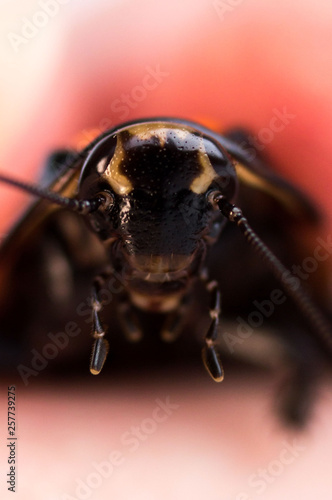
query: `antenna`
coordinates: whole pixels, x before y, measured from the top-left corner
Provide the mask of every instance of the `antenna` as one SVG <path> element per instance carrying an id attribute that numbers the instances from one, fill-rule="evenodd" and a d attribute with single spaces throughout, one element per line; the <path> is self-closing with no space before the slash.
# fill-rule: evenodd
<path id="1" fill-rule="evenodd" d="M 253 230 L 244 216 L 241 209 L 230 203 L 220 194 L 216 194 L 213 200 L 218 206 L 222 214 L 231 222 L 237 225 L 242 232 L 248 243 L 252 246 L 254 250 L 270 268 L 274 275 L 283 286 L 290 297 L 292 297 L 304 316 L 308 319 L 316 336 L 318 336 L 328 350 L 332 353 L 332 335 L 331 326 L 304 288 L 300 284 L 296 286 L 290 282 L 289 277 L 291 273 L 264 243 Z"/>
<path id="2" fill-rule="evenodd" d="M 79 200 L 72 198 L 60 196 L 59 194 L 44 188 L 23 182 L 0 173 L 0 181 L 18 188 L 38 197 L 65 208 L 83 215 L 85 215 L 97 210 L 99 206 L 104 202 L 101 196 L 91 200 Z"/>

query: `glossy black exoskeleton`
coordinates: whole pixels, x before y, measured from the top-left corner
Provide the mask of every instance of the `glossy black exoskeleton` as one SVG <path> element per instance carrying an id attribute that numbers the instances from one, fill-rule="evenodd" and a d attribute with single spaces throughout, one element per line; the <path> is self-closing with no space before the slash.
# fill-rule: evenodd
<path id="1" fill-rule="evenodd" d="M 168 342 L 175 340 L 184 329 L 195 328 L 192 319 L 194 289 L 200 281 L 211 298 L 210 315 L 203 351 L 204 364 L 214 380 L 221 381 L 223 376 L 218 347 L 231 354 L 268 321 L 285 346 L 292 368 L 283 403 L 284 413 L 289 420 L 299 422 L 306 417 L 305 403 L 324 349 L 332 353 L 332 335 L 323 310 L 329 308 L 323 298 L 327 285 L 320 283 L 320 290 L 311 297 L 298 274 L 285 268 L 280 259 L 290 266 L 307 253 L 294 236 L 296 226 L 317 223 L 316 210 L 303 194 L 267 168 L 255 152 L 247 150 L 242 133 L 232 132 L 223 136 L 195 123 L 177 119 L 161 118 L 131 122 L 103 133 L 80 153 L 63 151 L 51 157 L 46 173 L 46 187 L 38 188 L 0 175 L 0 180 L 26 190 L 40 198 L 30 209 L 5 240 L 0 252 L 1 289 L 0 310 L 6 348 L 25 324 L 32 332 L 38 319 L 42 324 L 50 309 L 65 311 L 73 293 L 80 297 L 75 314 L 92 322 L 94 343 L 90 369 L 94 375 L 101 371 L 109 349 L 106 337 L 112 337 L 112 317 L 106 323 L 102 318 L 112 300 L 125 336 L 134 341 L 141 339 L 140 313 L 163 316 L 165 320 L 160 328 L 161 337 Z M 98 269 L 89 300 L 82 300 L 81 273 Z M 25 277 L 25 265 L 20 256 L 21 248 L 27 249 L 32 269 L 35 265 L 35 287 Z M 76 322 L 70 321 L 62 336 L 48 336 L 57 345 L 74 335 Z M 223 318 L 234 319 L 231 333 L 220 327 L 221 297 L 219 289 L 223 295 Z M 26 379 L 34 373 L 20 363 L 21 376 Z M 44 313 L 36 318 L 32 311 L 37 300 Z M 26 320 L 15 316 L 18 305 Z M 39 285 L 46 292 L 34 294 Z M 268 246 L 256 235 L 262 233 Z M 252 221 L 257 233 L 249 225 L 247 218 Z M 300 320 L 292 313 L 297 307 Z M 244 237 L 253 249 L 241 241 Z M 20 286 L 15 282 L 20 275 Z"/>

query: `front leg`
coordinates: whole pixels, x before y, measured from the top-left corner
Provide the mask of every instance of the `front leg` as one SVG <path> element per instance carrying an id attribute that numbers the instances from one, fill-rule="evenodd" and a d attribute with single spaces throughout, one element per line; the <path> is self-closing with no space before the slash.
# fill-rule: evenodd
<path id="1" fill-rule="evenodd" d="M 202 352 L 203 361 L 206 369 L 213 379 L 217 382 L 221 382 L 225 376 L 215 346 L 218 336 L 219 319 L 221 310 L 221 302 L 220 291 L 218 287 L 218 283 L 215 281 L 211 281 L 206 284 L 206 289 L 211 295 L 211 304 L 210 311 L 211 323 L 208 331 L 205 337 L 205 345 Z"/>
<path id="2" fill-rule="evenodd" d="M 208 331 L 205 337 L 205 346 L 203 347 L 202 354 L 203 361 L 206 369 L 212 378 L 217 382 L 221 382 L 224 378 L 224 374 L 215 345 L 218 338 L 219 319 L 221 310 L 221 299 L 218 284 L 215 280 L 207 282 L 207 275 L 203 272 L 200 279 L 205 283 L 206 289 L 211 296 L 210 316 L 212 320 Z M 188 307 L 188 297 L 185 297 L 180 304 L 179 308 L 169 315 L 161 332 L 161 338 L 166 342 L 172 342 L 176 340 L 183 328 L 185 321 L 186 311 Z"/>
<path id="3" fill-rule="evenodd" d="M 92 304 L 93 326 L 93 331 L 92 335 L 95 340 L 93 346 L 90 364 L 90 372 L 95 375 L 98 375 L 102 369 L 108 353 L 109 347 L 108 341 L 104 338 L 105 334 L 105 329 L 102 324 L 99 313 L 102 309 L 102 304 L 98 296 L 101 289 L 110 275 L 110 271 L 106 271 L 96 276 L 92 288 Z"/>

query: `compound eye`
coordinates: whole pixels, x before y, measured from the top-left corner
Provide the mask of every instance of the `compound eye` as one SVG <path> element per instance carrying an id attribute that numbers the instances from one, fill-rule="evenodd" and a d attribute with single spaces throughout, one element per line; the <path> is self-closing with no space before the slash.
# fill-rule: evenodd
<path id="1" fill-rule="evenodd" d="M 97 194 L 93 196 L 96 208 L 89 216 L 89 223 L 93 230 L 98 233 L 102 240 L 109 238 L 113 227 L 112 214 L 115 204 L 115 197 L 111 191 L 107 190 L 100 190 Z"/>
<path id="2" fill-rule="evenodd" d="M 96 199 L 97 199 L 99 204 L 98 211 L 104 214 L 109 214 L 113 209 L 115 203 L 115 199 L 113 194 L 110 191 L 104 190 L 100 192 L 96 195 Z"/>
<path id="3" fill-rule="evenodd" d="M 208 202 L 212 207 L 215 210 L 219 210 L 218 202 L 220 199 L 220 198 L 222 195 L 220 191 L 214 188 L 212 189 L 211 189 L 206 193 L 206 197 Z"/>

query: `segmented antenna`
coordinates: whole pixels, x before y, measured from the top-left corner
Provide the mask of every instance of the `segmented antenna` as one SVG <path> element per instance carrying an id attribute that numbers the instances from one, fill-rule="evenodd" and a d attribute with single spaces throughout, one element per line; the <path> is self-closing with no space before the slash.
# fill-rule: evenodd
<path id="1" fill-rule="evenodd" d="M 308 320 L 313 328 L 313 331 L 320 339 L 332 354 L 332 333 L 331 326 L 303 287 L 299 284 L 295 286 L 291 284 L 289 279 L 291 273 L 255 233 L 242 213 L 241 209 L 230 203 L 221 196 L 223 195 L 217 195 L 214 200 L 217 204 L 222 214 L 231 222 L 237 225 L 244 235 L 248 243 L 253 247 L 255 251 L 266 263 L 270 268 L 276 278 L 281 282 L 288 294 L 295 301 L 302 313 Z"/>
<path id="2" fill-rule="evenodd" d="M 8 177 L 0 173 L 0 181 L 12 185 L 33 195 L 65 208 L 83 215 L 85 215 L 97 210 L 102 203 L 102 199 L 98 198 L 90 200 L 79 200 L 61 196 L 54 192 L 49 190 Z"/>

